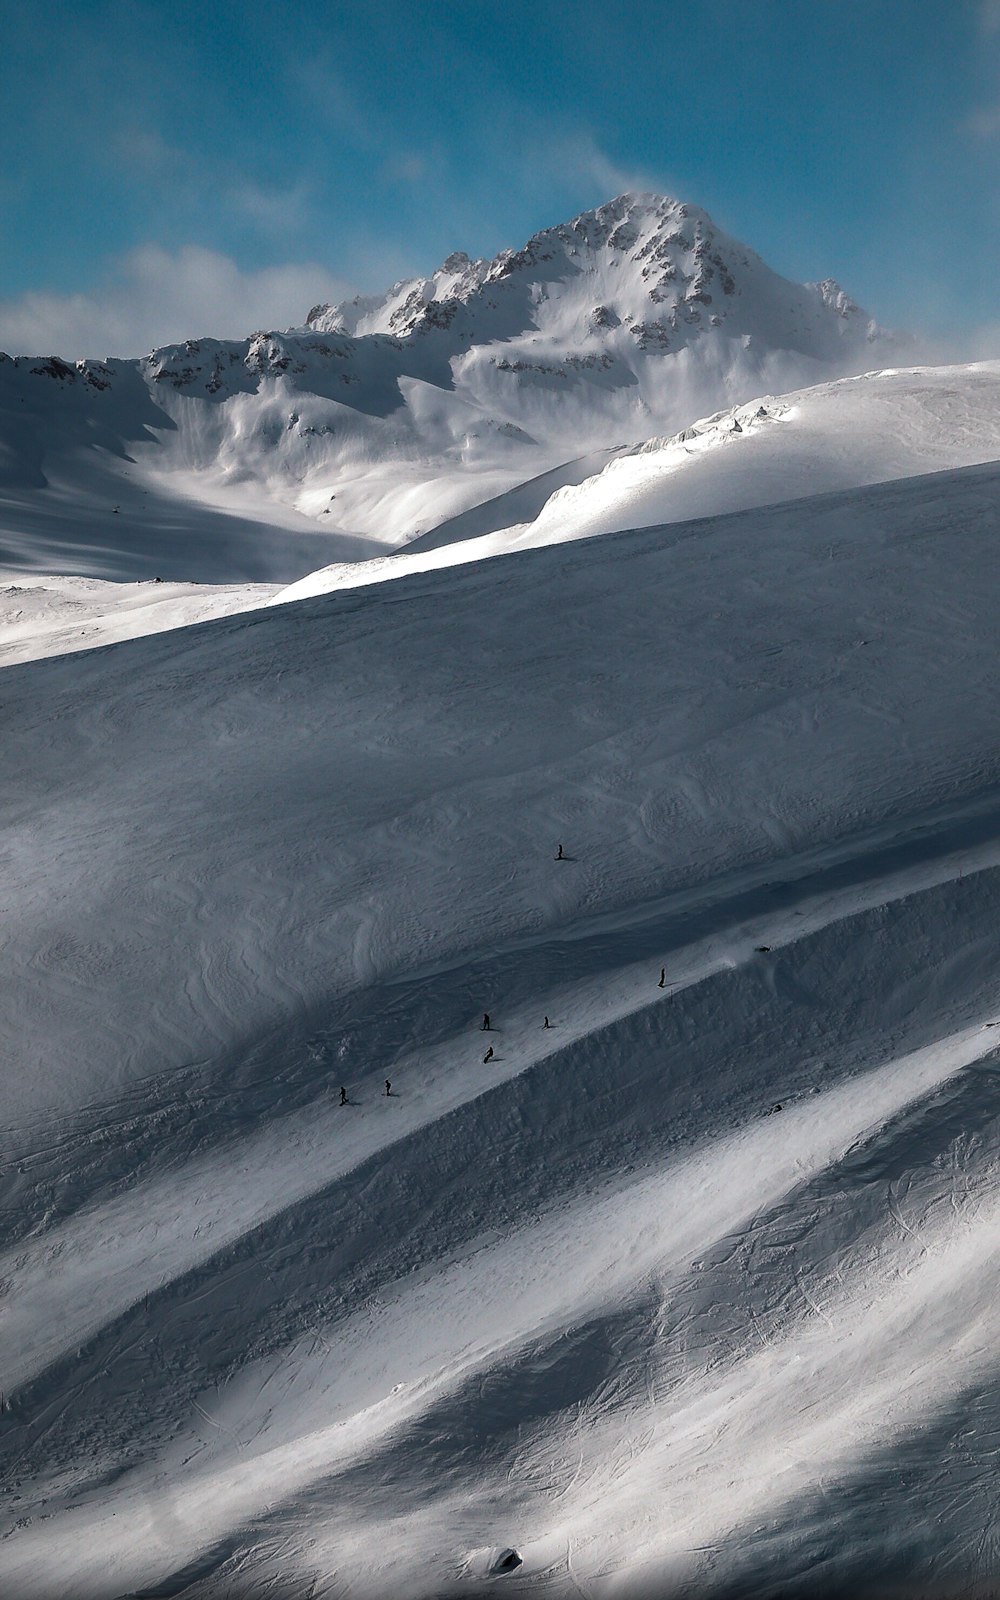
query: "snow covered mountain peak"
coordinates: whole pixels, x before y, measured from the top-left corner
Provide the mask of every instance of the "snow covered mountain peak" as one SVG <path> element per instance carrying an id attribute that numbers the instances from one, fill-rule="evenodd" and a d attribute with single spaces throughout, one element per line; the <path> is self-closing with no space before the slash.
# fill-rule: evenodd
<path id="1" fill-rule="evenodd" d="M 666 299 L 665 285 L 678 274 L 669 246 L 695 257 L 702 267 L 716 231 L 706 212 L 673 199 L 652 194 L 625 193 L 597 208 L 535 234 L 523 247 L 505 249 L 492 259 L 471 259 L 464 251 L 453 252 L 431 276 L 398 281 L 384 296 L 360 296 L 336 306 L 318 305 L 310 311 L 306 325 L 319 332 L 358 334 L 383 333 L 405 337 L 454 319 L 453 303 L 467 306 L 479 296 L 492 310 L 497 286 L 526 279 L 546 283 L 598 276 L 602 265 L 632 263 L 634 273 L 625 265 L 624 277 L 639 275 L 643 292 L 654 305 Z M 596 328 L 618 326 L 623 319 L 613 322 L 597 317 Z M 686 285 L 697 277 L 697 271 L 684 279 Z M 546 297 L 535 295 L 536 305 Z"/>
<path id="2" fill-rule="evenodd" d="M 757 335 L 820 359 L 830 359 L 846 346 L 887 337 L 831 277 L 815 285 L 796 285 L 774 273 L 755 252 L 727 234 L 698 206 L 656 194 L 626 192 L 603 205 L 534 235 L 522 248 L 502 250 L 494 259 L 471 259 L 463 252 L 453 253 L 431 276 L 399 281 L 383 296 L 360 297 L 336 306 L 315 306 L 306 323 L 315 332 L 355 335 L 386 334 L 400 339 L 453 327 L 464 341 L 508 340 L 524 333 L 558 341 L 587 339 L 641 351 L 676 352 L 715 328 L 741 337 Z"/>

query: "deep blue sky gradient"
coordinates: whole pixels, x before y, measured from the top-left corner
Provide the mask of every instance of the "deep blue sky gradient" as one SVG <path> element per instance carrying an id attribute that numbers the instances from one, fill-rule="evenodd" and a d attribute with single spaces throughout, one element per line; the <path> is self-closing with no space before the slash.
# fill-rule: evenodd
<path id="1" fill-rule="evenodd" d="M 355 0 L 354 5 L 265 0 L 36 0 L 32 7 L 6 8 L 0 32 L 4 63 L 0 145 L 0 300 L 35 291 L 86 291 L 106 276 L 111 262 L 139 244 L 203 245 L 232 257 L 245 270 L 294 261 L 316 261 L 360 290 L 382 288 L 398 276 L 429 270 L 454 248 L 488 255 L 627 187 L 653 187 L 702 205 L 782 272 L 802 280 L 832 275 L 884 323 L 959 331 L 997 322 L 995 268 L 1000 250 L 1000 10 L 992 0 L 732 0 L 603 4 L 564 0 Z"/>

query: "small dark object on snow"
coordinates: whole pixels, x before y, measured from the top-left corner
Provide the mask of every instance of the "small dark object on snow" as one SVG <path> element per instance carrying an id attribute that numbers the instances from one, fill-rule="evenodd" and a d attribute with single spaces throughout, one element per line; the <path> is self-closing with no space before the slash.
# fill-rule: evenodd
<path id="1" fill-rule="evenodd" d="M 348 1100 L 346 1088 L 342 1086 L 340 1089 L 340 1105 L 343 1106 L 347 1104 Z"/>
<path id="2" fill-rule="evenodd" d="M 551 1026 L 548 1016 L 546 1015 L 543 1021 L 543 1028 L 548 1030 Z"/>
<path id="3" fill-rule="evenodd" d="M 489 1013 L 484 1013 L 482 1025 L 482 1031 L 489 1031 L 491 1026 L 490 1021 Z"/>
<path id="4" fill-rule="evenodd" d="M 767 1115 L 782 1111 L 783 1107 L 782 1103 L 779 1102 L 772 1105 Z"/>
<path id="5" fill-rule="evenodd" d="M 762 945 L 762 946 L 755 947 L 757 953 L 770 953 L 771 947 Z"/>
<path id="6" fill-rule="evenodd" d="M 162 577 L 156 576 L 153 581 L 158 584 L 163 582 Z"/>
<path id="7" fill-rule="evenodd" d="M 658 987 L 665 988 L 665 968 L 661 968 L 661 972 L 660 977 L 658 983 Z"/>
<path id="8" fill-rule="evenodd" d="M 483 1060 L 484 1064 L 493 1059 L 494 1054 L 494 1050 L 491 1044 Z"/>
<path id="9" fill-rule="evenodd" d="M 563 844 L 559 843 L 557 849 L 555 860 L 561 860 L 565 859 L 563 848 Z"/>
<path id="10" fill-rule="evenodd" d="M 391 1084 L 388 1078 L 385 1081 L 385 1094 L 388 1098 L 391 1094 Z"/>
<path id="11" fill-rule="evenodd" d="M 515 1571 L 522 1563 L 522 1559 L 517 1551 L 511 1547 L 499 1552 L 490 1569 L 491 1575 L 500 1575 Z"/>

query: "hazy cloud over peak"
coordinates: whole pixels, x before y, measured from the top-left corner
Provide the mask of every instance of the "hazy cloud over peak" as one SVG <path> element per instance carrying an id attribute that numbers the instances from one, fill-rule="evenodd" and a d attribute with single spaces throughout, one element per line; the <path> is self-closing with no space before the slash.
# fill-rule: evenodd
<path id="1" fill-rule="evenodd" d="M 318 264 L 287 264 L 245 272 L 229 256 L 191 244 L 172 252 L 157 245 L 144 245 L 114 262 L 99 285 L 87 293 L 58 294 L 30 292 L 0 304 L 0 347 L 13 354 L 58 354 L 67 358 L 140 355 L 155 346 L 189 337 L 242 337 L 259 328 L 281 328 L 302 323 L 311 305 L 319 301 L 341 299 L 353 290 Z"/>

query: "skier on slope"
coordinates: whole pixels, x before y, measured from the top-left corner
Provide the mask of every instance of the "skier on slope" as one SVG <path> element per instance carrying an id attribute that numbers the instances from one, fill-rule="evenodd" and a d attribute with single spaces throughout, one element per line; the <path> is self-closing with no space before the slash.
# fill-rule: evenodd
<path id="1" fill-rule="evenodd" d="M 488 1049 L 486 1054 L 483 1059 L 484 1064 L 485 1064 L 492 1060 L 494 1056 L 494 1050 L 492 1044 Z"/>
<path id="2" fill-rule="evenodd" d="M 348 1104 L 347 1092 L 345 1087 L 341 1086 L 340 1091 L 340 1105 L 343 1106 Z"/>
<path id="3" fill-rule="evenodd" d="M 391 1094 L 391 1084 L 388 1078 L 385 1081 L 385 1094 L 388 1098 Z"/>
<path id="4" fill-rule="evenodd" d="M 557 853 L 554 859 L 560 861 L 565 859 L 563 846 L 560 842 L 557 847 Z"/>
<path id="5" fill-rule="evenodd" d="M 661 972 L 658 984 L 658 987 L 663 988 L 665 987 L 665 968 L 661 968 Z"/>
<path id="6" fill-rule="evenodd" d="M 490 1017 L 488 1012 L 486 1012 L 483 1017 L 483 1021 L 481 1027 L 482 1031 L 490 1031 L 491 1024 L 490 1023 Z"/>

